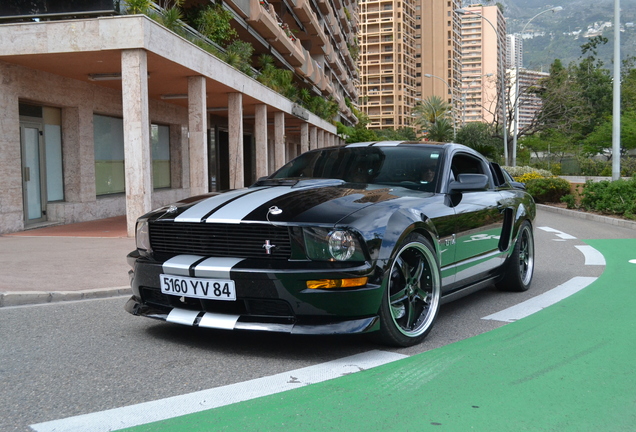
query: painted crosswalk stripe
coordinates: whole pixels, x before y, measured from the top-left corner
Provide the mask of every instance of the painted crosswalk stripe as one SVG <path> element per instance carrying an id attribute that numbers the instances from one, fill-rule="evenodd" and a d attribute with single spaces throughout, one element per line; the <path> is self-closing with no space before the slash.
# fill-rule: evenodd
<path id="1" fill-rule="evenodd" d="M 101 432 L 114 431 L 202 411 L 265 396 L 340 377 L 402 359 L 409 356 L 401 354 L 376 350 L 367 352 L 300 369 L 221 387 L 115 409 L 36 424 L 30 426 L 35 432 Z"/>
<path id="2" fill-rule="evenodd" d="M 537 312 L 562 300 L 586 287 L 595 281 L 597 277 L 574 277 L 567 282 L 531 299 L 491 315 L 487 316 L 481 319 L 508 322 L 513 322 Z"/>

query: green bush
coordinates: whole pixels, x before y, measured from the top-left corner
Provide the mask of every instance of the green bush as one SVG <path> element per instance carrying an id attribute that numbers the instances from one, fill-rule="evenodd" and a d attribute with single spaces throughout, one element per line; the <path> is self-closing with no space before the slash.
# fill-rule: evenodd
<path id="1" fill-rule="evenodd" d="M 601 176 L 612 177 L 612 160 L 599 160 L 587 158 L 579 158 L 578 162 L 580 166 L 580 174 L 584 176 Z M 632 157 L 623 157 L 620 162 L 621 166 L 621 176 L 625 176 L 629 177 L 636 176 L 636 158 Z"/>
<path id="2" fill-rule="evenodd" d="M 553 173 L 549 171 L 541 169 L 534 168 L 529 166 L 517 166 L 513 167 L 509 166 L 502 167 L 513 177 L 520 177 L 525 174 L 532 173 L 537 173 L 544 177 L 552 177 Z"/>
<path id="3" fill-rule="evenodd" d="M 547 178 L 539 178 L 528 180 L 526 183 L 527 192 L 531 194 L 537 203 L 555 202 L 559 202 L 563 196 L 570 193 L 570 183 L 566 180 L 556 177 L 551 177 Z"/>
<path id="4" fill-rule="evenodd" d="M 582 193 L 581 207 L 587 210 L 592 210 L 608 214 L 621 215 L 627 218 L 636 219 L 636 177 L 629 180 L 606 181 L 596 182 L 588 181 Z"/>

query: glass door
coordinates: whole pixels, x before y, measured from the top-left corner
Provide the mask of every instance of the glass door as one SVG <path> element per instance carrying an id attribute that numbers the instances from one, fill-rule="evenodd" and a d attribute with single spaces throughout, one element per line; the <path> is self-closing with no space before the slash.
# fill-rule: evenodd
<path id="1" fill-rule="evenodd" d="M 46 195 L 43 171 L 44 168 L 41 125 L 32 123 L 21 123 L 22 178 L 23 180 L 23 193 L 25 220 L 25 225 L 28 225 L 46 220 L 45 199 Z"/>

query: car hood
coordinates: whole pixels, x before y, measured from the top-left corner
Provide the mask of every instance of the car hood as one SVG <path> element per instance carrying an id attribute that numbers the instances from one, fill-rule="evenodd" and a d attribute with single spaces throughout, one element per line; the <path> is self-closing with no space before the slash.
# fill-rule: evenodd
<path id="1" fill-rule="evenodd" d="M 341 180 L 302 180 L 300 181 L 262 181 L 251 187 L 207 196 L 195 201 L 187 200 L 175 206 L 165 207 L 155 212 L 150 219 L 179 222 L 235 223 L 250 222 L 260 222 L 332 225 L 351 214 L 363 208 L 399 198 L 389 189 L 382 186 L 347 183 Z"/>

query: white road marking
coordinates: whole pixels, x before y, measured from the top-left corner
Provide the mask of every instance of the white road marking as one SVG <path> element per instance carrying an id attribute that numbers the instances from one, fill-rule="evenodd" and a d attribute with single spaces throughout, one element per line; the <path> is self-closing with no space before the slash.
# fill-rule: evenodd
<path id="1" fill-rule="evenodd" d="M 588 245 L 576 245 L 575 247 L 580 250 L 583 254 L 585 258 L 585 265 L 607 265 L 604 257 L 599 251 Z"/>
<path id="2" fill-rule="evenodd" d="M 528 316 L 556 303 L 581 290 L 598 279 L 595 277 L 574 277 L 569 281 L 533 298 L 506 309 L 485 317 L 481 319 L 512 322 Z"/>
<path id="3" fill-rule="evenodd" d="M 544 231 L 556 234 L 558 238 L 565 240 L 570 240 L 575 239 L 577 238 L 561 231 L 548 227 L 537 227 L 540 229 Z"/>
<path id="4" fill-rule="evenodd" d="M 408 357 L 403 354 L 375 350 L 304 368 L 226 386 L 139 404 L 37 424 L 29 426 L 36 432 L 99 432 L 114 431 L 202 411 L 281 392 L 351 374 Z"/>
<path id="5" fill-rule="evenodd" d="M 630 260 L 629 263 L 636 264 L 636 259 L 632 259 L 634 260 Z"/>

